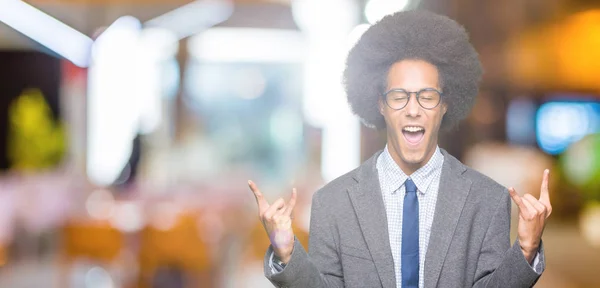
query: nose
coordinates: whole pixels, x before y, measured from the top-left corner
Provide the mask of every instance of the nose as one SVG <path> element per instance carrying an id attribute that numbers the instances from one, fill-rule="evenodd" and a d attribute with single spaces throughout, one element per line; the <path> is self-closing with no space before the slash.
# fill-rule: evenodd
<path id="1" fill-rule="evenodd" d="M 407 115 L 411 117 L 415 117 L 420 115 L 420 112 L 421 108 L 419 103 L 418 102 L 416 95 L 412 94 L 410 98 L 409 96 L 409 101 L 406 106 L 405 108 L 406 112 Z"/>

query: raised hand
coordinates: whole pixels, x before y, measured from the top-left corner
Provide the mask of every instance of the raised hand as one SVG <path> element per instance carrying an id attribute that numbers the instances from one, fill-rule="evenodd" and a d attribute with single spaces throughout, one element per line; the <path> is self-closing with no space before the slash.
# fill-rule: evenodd
<path id="1" fill-rule="evenodd" d="M 294 235 L 292 227 L 292 219 L 291 215 L 296 203 L 297 193 L 295 187 L 292 191 L 292 196 L 287 204 L 282 197 L 271 204 L 270 205 L 254 182 L 248 180 L 248 184 L 255 196 L 258 206 L 259 217 L 270 239 L 274 252 L 284 263 L 288 263 L 292 253 L 294 245 Z"/>
<path id="2" fill-rule="evenodd" d="M 522 251 L 530 264 L 533 261 L 540 245 L 543 231 L 546 223 L 546 219 L 550 216 L 552 209 L 549 196 L 548 185 L 549 170 L 545 169 L 541 186 L 540 198 L 538 199 L 529 194 L 525 194 L 523 197 L 519 196 L 513 188 L 509 188 L 510 196 L 519 208 L 518 237 Z"/>

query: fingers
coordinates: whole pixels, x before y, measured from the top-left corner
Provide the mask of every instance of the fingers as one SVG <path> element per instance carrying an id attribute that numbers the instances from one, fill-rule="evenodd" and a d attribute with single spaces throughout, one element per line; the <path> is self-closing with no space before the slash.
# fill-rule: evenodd
<path id="1" fill-rule="evenodd" d="M 274 202 L 264 213 L 262 216 L 262 219 L 266 221 L 270 221 L 272 220 L 274 215 L 280 210 L 285 207 L 285 201 L 281 198 L 280 198 Z"/>
<path id="2" fill-rule="evenodd" d="M 272 221 L 274 216 L 285 216 L 289 217 L 293 211 L 297 201 L 297 192 L 295 188 L 292 191 L 292 195 L 290 200 L 288 204 L 286 205 L 285 201 L 281 198 L 276 201 L 271 205 L 268 203 L 261 192 L 253 181 L 249 180 L 248 184 L 255 196 L 257 203 L 259 207 L 259 215 L 262 221 Z"/>
<path id="3" fill-rule="evenodd" d="M 253 181 L 249 180 L 248 179 L 248 184 L 256 199 L 259 209 L 259 213 L 268 209 L 269 208 L 269 204 L 266 200 L 261 192 Z"/>
<path id="4" fill-rule="evenodd" d="M 512 187 L 508 189 L 510 195 L 513 200 L 517 205 L 519 208 L 519 209 L 522 214 L 527 214 L 528 210 L 527 206 L 523 203 L 523 199 L 518 195 L 514 189 Z"/>
<path id="5" fill-rule="evenodd" d="M 539 199 L 542 204 L 546 206 L 550 211 L 551 207 L 550 200 L 548 185 L 549 177 L 549 171 L 547 168 L 544 172 L 543 178 L 541 186 L 540 197 Z"/>
<path id="6" fill-rule="evenodd" d="M 533 204 L 525 197 L 521 197 L 522 201 L 522 202 L 526 208 L 525 210 L 520 210 L 522 217 L 523 217 L 528 220 L 532 220 L 537 214 L 537 211 Z"/>
<path id="7" fill-rule="evenodd" d="M 530 211 L 533 213 L 537 212 L 537 215 L 544 215 L 544 217 L 547 217 L 547 207 L 545 206 L 539 201 L 536 198 L 529 194 L 524 195 L 524 197 L 528 202 L 532 204 L 532 205 L 535 209 L 535 211 Z"/>
<path id="8" fill-rule="evenodd" d="M 296 188 L 293 188 L 292 191 L 292 195 L 290 201 L 289 201 L 284 213 L 286 216 L 290 216 L 296 204 L 297 196 L 297 192 Z"/>

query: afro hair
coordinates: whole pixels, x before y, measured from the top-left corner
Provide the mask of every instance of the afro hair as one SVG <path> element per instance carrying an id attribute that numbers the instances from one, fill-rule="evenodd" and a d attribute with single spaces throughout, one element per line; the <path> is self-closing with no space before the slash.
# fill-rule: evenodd
<path id="1" fill-rule="evenodd" d="M 394 63 L 407 59 L 416 59 L 425 61 L 437 67 L 443 93 L 442 98 L 448 108 L 441 125 L 442 130 L 450 130 L 469 114 L 473 106 L 483 72 L 477 52 L 471 44 L 467 33 L 462 26 L 450 18 L 425 11 L 414 10 L 398 12 L 385 17 L 367 30 L 349 53 L 343 77 L 344 85 L 350 107 L 366 126 L 379 129 L 386 128 L 385 120 L 379 111 L 378 98 L 385 93 L 388 71 Z"/>

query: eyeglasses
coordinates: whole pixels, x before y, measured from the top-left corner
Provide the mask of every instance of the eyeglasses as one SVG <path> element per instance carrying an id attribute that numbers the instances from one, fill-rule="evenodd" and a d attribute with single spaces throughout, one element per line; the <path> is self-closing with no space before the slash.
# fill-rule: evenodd
<path id="1" fill-rule="evenodd" d="M 417 101 L 421 107 L 428 110 L 433 109 L 438 106 L 441 101 L 442 96 L 442 92 L 439 91 L 433 88 L 426 88 L 416 92 L 411 92 L 401 89 L 393 89 L 385 93 L 383 97 L 386 103 L 391 109 L 398 110 L 403 109 L 408 103 L 410 99 L 411 94 L 416 94 Z"/>

